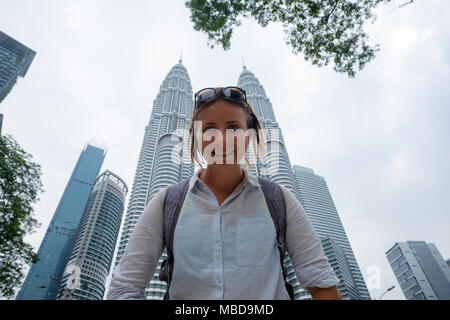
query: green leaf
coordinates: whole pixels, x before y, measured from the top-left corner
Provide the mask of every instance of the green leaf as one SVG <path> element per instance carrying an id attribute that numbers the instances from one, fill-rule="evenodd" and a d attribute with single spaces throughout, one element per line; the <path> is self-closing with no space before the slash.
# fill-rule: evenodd
<path id="1" fill-rule="evenodd" d="M 194 24 L 194 30 L 204 32 L 207 36 L 210 47 L 221 45 L 224 50 L 229 50 L 231 43 L 231 38 L 234 27 L 240 26 L 240 19 L 249 16 L 253 17 L 263 28 L 272 22 L 281 22 L 284 28 L 287 44 L 290 45 L 294 54 L 303 54 L 306 61 L 310 61 L 314 65 L 321 67 L 333 62 L 333 69 L 337 72 L 345 73 L 350 77 L 354 77 L 357 71 L 362 70 L 366 64 L 372 60 L 379 49 L 378 45 L 371 46 L 367 43 L 368 37 L 363 28 L 365 23 L 369 21 L 374 22 L 376 17 L 374 13 L 375 8 L 382 2 L 390 2 L 390 0 L 233 0 L 193 0 L 185 2 L 185 6 L 191 10 L 191 20 Z"/>
<path id="2" fill-rule="evenodd" d="M 26 234 L 32 232 L 39 227 L 38 221 L 34 218 L 32 204 L 38 200 L 37 195 L 43 191 L 41 180 L 41 169 L 39 165 L 31 161 L 32 156 L 24 151 L 14 139 L 10 135 L 0 136 L 0 295 L 9 298 L 13 296 L 15 290 L 20 284 L 24 275 L 23 270 L 27 265 L 37 262 L 38 258 L 31 245 L 27 244 L 23 240 Z"/>

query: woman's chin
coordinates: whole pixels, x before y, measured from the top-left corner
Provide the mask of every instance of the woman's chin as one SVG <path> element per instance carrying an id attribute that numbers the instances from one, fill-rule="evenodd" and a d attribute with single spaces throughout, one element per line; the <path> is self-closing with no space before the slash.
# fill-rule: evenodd
<path id="1" fill-rule="evenodd" d="M 233 165 L 238 163 L 236 157 L 236 155 L 223 155 L 222 157 L 218 155 L 216 156 L 213 154 L 211 158 L 207 161 L 209 164 L 226 165 Z M 220 159 L 221 161 L 218 160 Z"/>

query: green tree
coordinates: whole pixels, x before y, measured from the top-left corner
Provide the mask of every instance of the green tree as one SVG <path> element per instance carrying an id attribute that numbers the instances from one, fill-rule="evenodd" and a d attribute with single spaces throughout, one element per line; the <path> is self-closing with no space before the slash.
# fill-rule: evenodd
<path id="1" fill-rule="evenodd" d="M 367 63 L 372 60 L 379 49 L 379 45 L 370 46 L 367 42 L 369 37 L 364 31 L 364 23 L 370 20 L 373 24 L 376 17 L 374 11 L 378 4 L 392 0 L 191 0 L 184 3 L 191 11 L 191 20 L 194 24 L 194 30 L 206 32 L 208 39 L 208 44 L 212 47 L 221 44 L 224 50 L 229 50 L 233 27 L 241 25 L 241 18 L 253 17 L 261 26 L 265 27 L 271 22 L 282 23 L 286 37 L 287 44 L 291 46 L 294 54 L 303 53 L 305 59 L 315 65 L 321 67 L 333 61 L 335 71 L 348 74 L 351 78 L 355 76 L 356 70 L 362 70 Z"/>
<path id="2" fill-rule="evenodd" d="M 14 294 L 15 290 L 20 284 L 23 278 L 23 269 L 31 263 L 37 262 L 38 258 L 31 245 L 24 242 L 24 236 L 28 233 L 34 232 L 36 228 L 40 226 L 38 222 L 33 216 L 33 209 L 31 205 L 39 200 L 38 193 L 43 191 L 40 179 L 41 173 L 41 169 L 39 165 L 31 162 L 32 156 L 24 151 L 14 139 L 11 135 L 0 136 L 0 296 L 11 298 Z"/>

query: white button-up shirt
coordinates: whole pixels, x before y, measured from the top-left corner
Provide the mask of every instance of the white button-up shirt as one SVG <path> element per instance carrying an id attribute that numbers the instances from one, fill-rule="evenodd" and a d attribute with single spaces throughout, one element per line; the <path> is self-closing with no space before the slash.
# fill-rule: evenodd
<path id="1" fill-rule="evenodd" d="M 174 267 L 169 293 L 170 299 L 245 299 L 288 300 L 289 296 L 285 287 L 276 239 L 276 230 L 258 180 L 243 167 L 244 177 L 242 181 L 220 206 L 214 194 L 198 177 L 200 169 L 190 178 L 188 190 L 174 233 L 173 251 L 174 255 Z M 167 188 L 162 188 L 147 205 L 136 225 L 121 261 L 116 269 L 106 299 L 145 299 L 145 288 L 151 279 L 164 248 L 163 229 L 163 203 Z M 286 202 L 286 246 L 298 279 L 304 288 L 311 287 L 327 288 L 335 285 L 339 282 L 325 255 L 321 244 L 301 204 L 289 190 L 281 186 Z"/>

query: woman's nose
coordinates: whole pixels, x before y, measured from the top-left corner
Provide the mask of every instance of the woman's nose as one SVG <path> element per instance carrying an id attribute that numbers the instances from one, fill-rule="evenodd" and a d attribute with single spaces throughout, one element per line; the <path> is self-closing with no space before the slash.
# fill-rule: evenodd
<path id="1" fill-rule="evenodd" d="M 226 145 L 228 144 L 233 145 L 234 141 L 232 133 L 231 135 L 229 132 L 227 137 L 227 133 L 226 129 L 222 129 L 218 132 L 220 132 L 215 139 L 217 139 L 216 142 L 217 144 L 222 145 L 224 150 L 226 149 Z"/>

